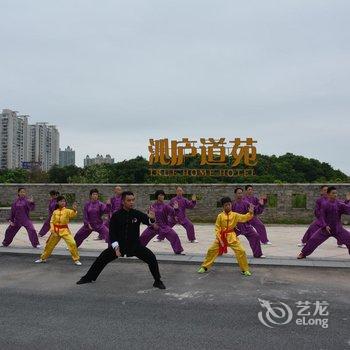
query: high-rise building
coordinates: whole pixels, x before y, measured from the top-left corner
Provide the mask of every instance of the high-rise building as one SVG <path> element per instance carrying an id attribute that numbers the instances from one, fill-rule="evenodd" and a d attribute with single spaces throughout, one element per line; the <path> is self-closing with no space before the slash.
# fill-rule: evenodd
<path id="1" fill-rule="evenodd" d="M 62 167 L 71 165 L 75 165 L 75 152 L 69 145 L 65 150 L 61 150 L 60 148 L 59 155 L 59 165 Z"/>
<path id="2" fill-rule="evenodd" d="M 91 158 L 87 155 L 85 159 L 84 160 L 84 167 L 97 164 L 113 164 L 114 162 L 114 158 L 110 158 L 112 157 L 108 154 L 104 158 L 102 155 L 97 154 L 97 155 L 95 158 Z"/>
<path id="3" fill-rule="evenodd" d="M 28 161 L 28 150 L 29 139 L 28 116 L 24 115 L 19 115 L 18 112 L 7 109 L 4 109 L 0 115 L 0 169 L 10 169 L 19 168 L 22 166 L 22 162 Z"/>
<path id="4" fill-rule="evenodd" d="M 35 166 L 39 167 L 45 171 L 49 170 L 53 165 L 59 163 L 59 133 L 56 126 L 50 125 L 46 123 L 37 123 L 34 125 L 28 125 L 28 115 L 19 115 L 18 112 L 7 109 L 4 109 L 0 115 L 0 168 L 4 169 L 25 168 L 31 168 Z"/>
<path id="5" fill-rule="evenodd" d="M 54 125 L 49 125 L 48 130 L 48 148 L 49 152 L 48 157 L 48 169 L 49 169 L 54 165 L 58 165 L 59 163 L 59 157 L 60 141 L 60 137 L 59 132 L 56 126 Z"/>
<path id="6" fill-rule="evenodd" d="M 52 166 L 59 163 L 59 133 L 56 126 L 50 125 L 44 122 L 40 122 L 29 126 L 30 132 L 30 161 L 34 163 L 40 164 L 41 169 L 45 171 L 49 170 Z"/>

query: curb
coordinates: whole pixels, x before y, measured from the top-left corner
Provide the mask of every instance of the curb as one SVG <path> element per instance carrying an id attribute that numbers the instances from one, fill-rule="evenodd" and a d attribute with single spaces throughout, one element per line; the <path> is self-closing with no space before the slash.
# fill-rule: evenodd
<path id="1" fill-rule="evenodd" d="M 252 266 L 298 267 L 339 268 L 350 268 L 350 260 L 324 259 L 309 258 L 300 260 L 290 257 L 281 258 L 272 256 L 268 258 L 259 259 L 248 256 L 249 264 Z M 201 254 L 179 255 L 164 253 L 155 253 L 159 262 L 181 264 L 200 265 L 204 259 L 205 255 Z M 0 254 L 13 255 L 30 255 L 38 257 L 42 250 L 31 248 L 10 248 L 0 247 Z M 233 257 L 233 255 L 224 256 L 218 257 L 215 262 L 216 265 L 222 265 L 226 266 L 231 265 L 237 265 L 236 261 Z M 79 252 L 81 257 L 88 258 L 95 258 L 99 255 L 101 251 L 93 250 L 80 250 Z M 69 251 L 61 248 L 56 248 L 52 256 L 70 256 Z M 119 259 L 124 262 L 128 262 L 137 261 L 137 258 L 129 257 Z"/>

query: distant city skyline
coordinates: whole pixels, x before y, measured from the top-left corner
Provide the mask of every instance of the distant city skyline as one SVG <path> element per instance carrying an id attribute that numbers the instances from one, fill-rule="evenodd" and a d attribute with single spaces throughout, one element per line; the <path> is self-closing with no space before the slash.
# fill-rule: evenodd
<path id="1" fill-rule="evenodd" d="M 61 149 L 60 147 L 59 154 L 59 166 L 62 167 L 73 165 L 76 165 L 75 158 L 75 151 L 72 147 L 68 146 L 64 149 Z"/>
<path id="2" fill-rule="evenodd" d="M 52 166 L 59 163 L 59 131 L 55 125 L 50 125 L 46 122 L 38 122 L 29 125 L 30 115 L 24 115 L 10 109 L 3 109 L 0 115 L 0 169 L 7 169 L 24 168 L 39 167 L 45 171 L 49 170 Z"/>
<path id="3" fill-rule="evenodd" d="M 350 2 L 343 0 L 287 0 L 282 2 L 252 0 L 248 2 L 224 0 L 217 3 L 207 0 L 180 0 L 173 2 L 156 0 L 110 1 L 99 3 L 88 0 L 49 2 L 42 0 L 30 1 L 14 0 L 2 2 L 1 10 L 0 39 L 6 54 L 0 55 L 0 107 L 28 113 L 35 120 L 43 120 L 58 127 L 61 134 L 60 141 L 62 145 L 71 145 L 76 151 L 76 164 L 81 167 L 86 154 L 109 154 L 118 161 L 139 156 L 148 157 L 148 138 L 179 139 L 251 137 L 257 140 L 257 152 L 267 155 L 291 153 L 317 159 L 350 175 L 350 165 L 347 154 L 350 126 L 350 100 L 349 96 L 350 64 Z"/>
<path id="4" fill-rule="evenodd" d="M 97 154 L 96 157 L 90 157 L 88 154 L 84 159 L 84 167 L 86 166 L 104 164 L 113 164 L 115 163 L 114 158 L 112 158 L 108 153 L 104 158 L 102 154 Z"/>
<path id="5" fill-rule="evenodd" d="M 28 146 L 22 148 L 23 153 L 21 157 L 22 161 L 36 163 L 34 162 L 39 162 L 39 159 L 45 159 L 41 168 L 46 171 L 53 165 L 56 164 L 61 166 L 74 165 L 81 167 L 94 164 L 101 164 L 105 163 L 110 164 L 117 162 L 134 158 L 140 155 L 146 159 L 150 158 L 148 149 L 149 143 L 149 138 L 145 140 L 144 148 L 143 152 L 136 153 L 128 157 L 120 157 L 117 161 L 110 154 L 106 154 L 106 157 L 103 157 L 102 152 L 97 152 L 95 157 L 88 155 L 83 156 L 82 161 L 76 161 L 76 150 L 69 145 L 62 149 L 60 148 L 59 139 L 63 136 L 57 133 L 56 125 L 50 125 L 46 122 L 37 122 L 34 124 L 29 125 L 28 120 L 33 120 L 30 114 L 21 114 L 17 111 L 14 111 L 10 109 L 3 109 L 3 112 L 14 113 L 24 124 L 24 128 L 27 129 L 28 135 L 28 141 L 24 138 L 24 144 Z M 53 147 L 54 156 L 46 150 L 46 159 L 45 156 L 45 147 L 52 147 L 52 145 L 45 145 L 43 141 L 44 137 L 47 137 L 47 133 L 46 129 L 49 127 L 56 135 L 55 140 L 56 144 Z M 329 163 L 333 168 L 338 169 L 349 175 L 344 169 L 338 168 L 330 162 L 311 156 L 295 153 L 293 154 L 302 155 L 308 158 L 314 158 L 320 160 L 318 161 Z M 259 143 L 258 140 L 256 146 L 259 154 L 264 154 L 259 149 Z M 234 139 L 236 137 L 228 137 L 224 139 L 226 141 Z M 174 138 L 174 139 L 180 141 L 183 137 Z M 192 138 L 192 140 L 199 142 L 199 139 Z M 81 154 L 84 153 L 78 150 L 77 153 Z M 282 154 L 275 153 L 277 156 Z M 0 138 L 1 136 L 1 129 L 0 131 Z M 215 138 L 219 139 L 220 137 Z"/>

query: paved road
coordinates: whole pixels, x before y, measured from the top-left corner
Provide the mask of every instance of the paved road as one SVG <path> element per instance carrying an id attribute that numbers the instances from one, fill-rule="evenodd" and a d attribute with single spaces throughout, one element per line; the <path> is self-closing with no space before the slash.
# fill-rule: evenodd
<path id="1" fill-rule="evenodd" d="M 167 289 L 163 291 L 152 288 L 152 281 L 146 265 L 136 262 L 117 262 L 109 265 L 96 283 L 79 286 L 75 283 L 93 261 L 89 258 L 84 258 L 82 267 L 75 267 L 68 257 L 53 257 L 48 264 L 34 265 L 32 256 L 0 254 L 0 349 L 183 349 L 350 349 L 350 298 L 350 271 L 346 269 L 286 268 L 254 267 L 254 275 L 248 279 L 241 276 L 236 266 L 215 266 L 210 273 L 203 275 L 196 274 L 197 265 L 161 264 L 161 272 Z M 296 301 L 324 301 L 329 302 L 328 317 L 329 327 L 296 325 Z M 263 310 L 257 298 L 288 304 L 294 314 L 290 323 L 269 328 L 259 322 L 258 313 Z M 286 319 L 275 318 L 280 324 Z"/>

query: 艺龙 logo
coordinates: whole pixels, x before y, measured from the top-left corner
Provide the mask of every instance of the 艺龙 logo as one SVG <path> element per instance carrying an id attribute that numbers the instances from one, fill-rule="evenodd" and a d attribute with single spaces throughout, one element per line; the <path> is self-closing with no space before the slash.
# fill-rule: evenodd
<path id="1" fill-rule="evenodd" d="M 286 324 L 290 323 L 293 317 L 293 313 L 290 307 L 286 304 L 282 302 L 272 302 L 262 299 L 258 299 L 261 306 L 264 310 L 258 313 L 258 317 L 261 323 L 267 327 L 272 328 L 275 326 L 287 325 Z"/>
<path id="2" fill-rule="evenodd" d="M 295 314 L 295 324 L 298 326 L 318 326 L 324 329 L 329 328 L 329 302 L 317 300 L 315 302 L 309 301 L 298 301 L 294 303 L 297 310 L 293 313 L 292 309 L 285 303 L 281 302 L 273 302 L 261 299 L 258 300 L 263 310 L 258 313 L 258 317 L 261 323 L 267 327 L 272 328 L 279 326 L 290 324 Z"/>

